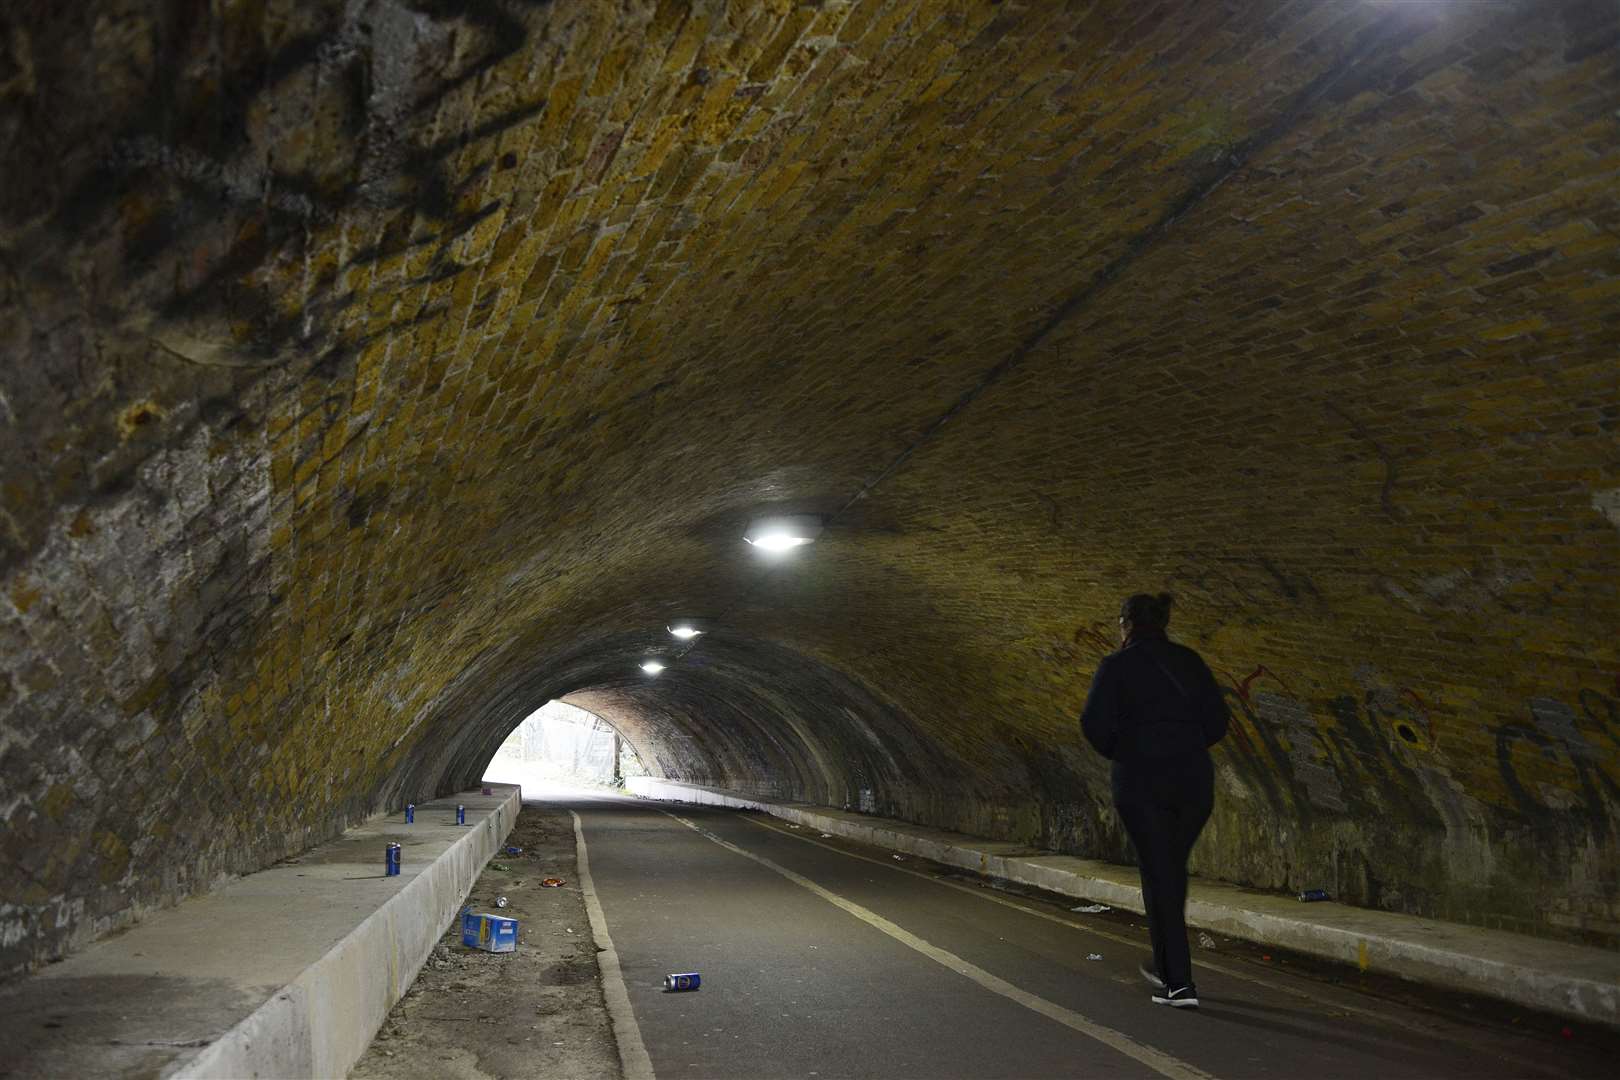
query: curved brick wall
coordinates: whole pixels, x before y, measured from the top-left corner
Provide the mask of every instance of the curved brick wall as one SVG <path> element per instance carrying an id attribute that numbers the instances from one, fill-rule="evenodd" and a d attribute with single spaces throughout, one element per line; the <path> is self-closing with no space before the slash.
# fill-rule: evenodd
<path id="1" fill-rule="evenodd" d="M 1324 886 L 1360 903 L 1615 944 L 1620 935 L 1620 379 L 1619 22 L 1611 3 L 1131 5 L 901 2 L 564 4 L 382 0 L 215 5 L 12 3 L 0 21 L 0 692 L 0 971 L 19 971 L 165 902 L 289 854 L 372 811 L 472 782 L 505 732 L 540 701 L 560 696 L 604 714 L 665 775 L 880 812 L 1090 854 L 1125 857 L 1100 767 L 1071 723 L 1124 591 L 1169 587 L 1182 597 L 1175 629 L 1219 670 L 1240 721 L 1219 754 L 1220 807 L 1197 857 L 1200 872 L 1266 887 Z M 768 575 L 738 540 L 749 515 L 770 508 L 832 515 L 823 541 Z M 715 617 L 717 630 L 653 683 L 634 668 L 678 613 Z"/>

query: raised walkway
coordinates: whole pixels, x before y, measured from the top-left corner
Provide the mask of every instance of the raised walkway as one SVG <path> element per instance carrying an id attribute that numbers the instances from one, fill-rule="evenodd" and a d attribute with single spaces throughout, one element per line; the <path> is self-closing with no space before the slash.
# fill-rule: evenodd
<path id="1" fill-rule="evenodd" d="M 1523 935 L 1326 902 L 1304 904 L 1284 896 L 1194 879 L 1187 904 L 1188 924 L 1221 934 L 1457 990 L 1483 995 L 1571 1018 L 1620 1027 L 1620 954 Z M 1142 914 L 1141 888 L 1134 868 L 1057 854 L 1033 852 L 1028 846 L 982 839 L 893 820 L 808 804 L 777 802 L 718 789 L 640 776 L 626 780 L 628 790 L 647 798 L 757 810 L 816 830 L 1068 896 Z"/>
<path id="2" fill-rule="evenodd" d="M 492 785 L 491 796 L 473 791 L 418 805 L 415 824 L 405 825 L 402 813 L 378 815 L 338 839 L 165 910 L 42 971 L 0 987 L 0 1073 L 8 1077 L 342 1077 L 359 1058 L 391 1007 L 407 989 L 489 858 L 499 850 L 520 812 L 521 794 L 515 785 Z M 384 876 L 383 850 L 389 840 L 402 844 L 401 875 Z M 466 825 L 455 825 L 456 804 L 466 806 Z"/>

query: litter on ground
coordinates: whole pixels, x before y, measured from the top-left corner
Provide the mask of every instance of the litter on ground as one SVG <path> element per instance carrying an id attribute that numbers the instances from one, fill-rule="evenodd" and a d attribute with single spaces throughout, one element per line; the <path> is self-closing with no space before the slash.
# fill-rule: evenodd
<path id="1" fill-rule="evenodd" d="M 1100 904 L 1095 904 L 1077 906 L 1070 909 L 1071 911 L 1087 913 L 1097 913 L 1106 912 L 1112 910 L 1111 906 Z"/>
<path id="2" fill-rule="evenodd" d="M 1086 957 L 1090 961 L 1098 961 L 1104 959 L 1101 953 L 1091 953 Z"/>
<path id="3" fill-rule="evenodd" d="M 566 883 L 563 879 L 552 877 L 544 878 L 540 883 L 541 887 L 552 888 L 559 887 Z"/>

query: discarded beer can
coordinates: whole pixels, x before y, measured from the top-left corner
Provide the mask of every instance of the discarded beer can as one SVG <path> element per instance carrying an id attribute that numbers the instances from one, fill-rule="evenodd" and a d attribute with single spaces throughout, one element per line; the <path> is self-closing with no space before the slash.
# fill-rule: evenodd
<path id="1" fill-rule="evenodd" d="M 401 872 L 401 844 L 394 842 L 389 842 L 385 849 L 385 876 L 398 876 Z"/>
<path id="2" fill-rule="evenodd" d="M 495 907 L 504 909 L 504 908 L 508 907 L 509 903 L 508 899 L 504 896 L 499 896 L 495 902 Z"/>
<path id="3" fill-rule="evenodd" d="M 1325 901 L 1329 899 L 1329 895 L 1326 890 L 1320 889 L 1309 889 L 1298 894 L 1298 900 L 1302 902 L 1308 902 Z"/>
<path id="4" fill-rule="evenodd" d="M 459 825 L 465 825 L 465 809 L 464 805 L 458 804 L 456 808 L 456 823 Z"/>
<path id="5" fill-rule="evenodd" d="M 664 987 L 667 992 L 698 990 L 701 984 L 701 973 L 691 972 L 693 973 L 678 973 L 666 975 L 664 979 Z"/>
<path id="6" fill-rule="evenodd" d="M 414 823 L 415 808 L 415 804 L 407 804 L 405 811 L 405 823 Z"/>

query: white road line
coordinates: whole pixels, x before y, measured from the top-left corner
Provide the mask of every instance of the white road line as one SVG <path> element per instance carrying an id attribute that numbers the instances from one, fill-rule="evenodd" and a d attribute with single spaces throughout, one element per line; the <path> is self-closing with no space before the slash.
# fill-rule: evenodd
<path id="1" fill-rule="evenodd" d="M 897 865 L 893 862 L 864 855 L 831 845 L 753 817 L 745 817 L 750 823 L 779 835 L 801 841 L 850 858 L 867 862 L 894 872 L 904 874 L 1021 912 L 1027 915 L 1100 937 L 1124 945 L 1140 948 L 1141 942 L 1094 926 L 1029 907 L 986 890 L 984 886 L 970 886 L 942 879 L 932 874 Z M 1200 959 L 1198 965 L 1230 976 L 1282 991 L 1293 993 L 1255 976 Z M 1367 1015 L 1381 1015 L 1369 1011 Z"/>
<path id="2" fill-rule="evenodd" d="M 764 866 L 912 949 L 985 988 L 1106 1045 L 1172 1080 L 1214 1080 L 1209 1074 L 1186 1062 L 1141 1043 L 1124 1033 L 1097 1023 L 1079 1013 L 1028 992 L 959 957 L 924 940 L 877 914 L 768 859 L 748 851 L 669 811 L 660 811 L 718 845 Z"/>
<path id="3" fill-rule="evenodd" d="M 990 892 L 981 886 L 969 886 L 945 880 L 931 874 L 896 865 L 891 861 L 874 858 L 831 845 L 754 817 L 743 817 L 749 822 L 772 833 L 804 842 L 831 852 L 905 874 L 1015 910 L 1027 915 L 1134 948 L 1144 947 L 1142 942 L 1097 927 L 1033 908 Z M 1216 962 L 1200 958 L 1198 966 L 1237 980 L 1257 985 L 1276 993 L 1310 1003 L 1317 1008 L 1325 1006 L 1404 1030 L 1431 1040 L 1442 1039 L 1453 1044 L 1469 1045 L 1467 1039 L 1459 1034 L 1392 1014 L 1334 999 L 1324 999 L 1321 994 L 1302 990 Z M 1497 1048 L 1493 1053 L 1521 1068 L 1544 1075 L 1557 1075 L 1544 1063 Z M 1392 1045 L 1402 1045 L 1394 1040 L 1384 1039 Z"/>
<path id="4" fill-rule="evenodd" d="M 597 959 L 602 975 L 605 1001 L 618 1048 L 624 1080 L 655 1080 L 655 1074 L 630 1002 L 615 948 L 608 931 L 607 923 L 590 874 L 586 842 L 579 813 L 570 810 L 574 825 L 578 875 L 593 936 L 598 947 Z"/>

